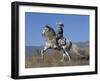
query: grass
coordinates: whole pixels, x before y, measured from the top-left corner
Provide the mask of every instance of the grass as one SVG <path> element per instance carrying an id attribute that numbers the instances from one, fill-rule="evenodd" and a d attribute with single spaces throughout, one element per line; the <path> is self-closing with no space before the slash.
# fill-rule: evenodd
<path id="1" fill-rule="evenodd" d="M 41 58 L 40 54 L 35 55 L 33 54 L 32 56 L 28 57 L 26 55 L 25 60 L 25 68 L 29 68 L 44 67 L 49 67 L 64 66 L 78 66 L 85 65 L 89 65 L 89 56 L 89 52 L 85 52 L 88 53 L 88 55 L 87 53 L 86 55 L 84 50 L 80 51 L 82 50 L 79 50 L 75 51 L 76 49 L 74 51 L 72 50 L 70 51 L 71 61 L 68 61 L 68 59 L 66 56 L 65 59 L 62 63 L 60 60 L 62 59 L 62 51 L 52 50 L 50 51 L 52 52 L 48 52 L 48 50 L 44 55 L 44 59 Z M 82 54 L 83 52 L 84 54 Z"/>

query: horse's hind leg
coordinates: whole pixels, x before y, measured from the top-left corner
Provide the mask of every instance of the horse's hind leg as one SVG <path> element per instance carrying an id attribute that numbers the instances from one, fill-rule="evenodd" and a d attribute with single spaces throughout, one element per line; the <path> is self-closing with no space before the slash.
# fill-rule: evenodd
<path id="1" fill-rule="evenodd" d="M 64 59 L 66 55 L 63 53 L 63 56 L 61 60 L 60 61 L 60 62 L 64 62 Z"/>
<path id="2" fill-rule="evenodd" d="M 64 57 L 67 56 L 68 57 L 68 61 L 70 61 L 70 57 L 67 51 L 63 48 L 63 51 L 65 55 L 63 55 Z"/>
<path id="3" fill-rule="evenodd" d="M 70 61 L 70 57 L 68 53 L 68 52 L 65 51 L 66 56 L 68 56 L 68 60 Z"/>

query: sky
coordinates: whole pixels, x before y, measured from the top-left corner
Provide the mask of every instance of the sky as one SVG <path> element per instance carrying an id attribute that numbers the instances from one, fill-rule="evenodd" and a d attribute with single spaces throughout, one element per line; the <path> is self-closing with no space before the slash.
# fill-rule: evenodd
<path id="1" fill-rule="evenodd" d="M 28 46 L 40 46 L 45 44 L 45 42 L 44 38 L 41 33 L 43 30 L 46 24 L 47 24 L 52 27 L 56 32 L 57 30 L 57 24 L 55 23 L 59 22 L 62 22 L 64 25 L 64 37 L 72 41 L 73 42 L 80 42 L 89 41 L 89 16 L 87 15 L 82 15 L 66 14 L 59 14 L 43 13 L 37 13 L 29 12 L 25 12 L 25 45 Z"/>

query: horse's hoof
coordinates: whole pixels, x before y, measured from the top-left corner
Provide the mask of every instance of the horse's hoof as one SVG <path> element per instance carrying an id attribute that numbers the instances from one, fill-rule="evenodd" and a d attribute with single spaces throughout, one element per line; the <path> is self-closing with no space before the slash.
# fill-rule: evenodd
<path id="1" fill-rule="evenodd" d="M 70 60 L 67 61 L 70 62 Z"/>
<path id="2" fill-rule="evenodd" d="M 64 59 L 60 60 L 61 63 L 65 62 L 64 61 Z"/>

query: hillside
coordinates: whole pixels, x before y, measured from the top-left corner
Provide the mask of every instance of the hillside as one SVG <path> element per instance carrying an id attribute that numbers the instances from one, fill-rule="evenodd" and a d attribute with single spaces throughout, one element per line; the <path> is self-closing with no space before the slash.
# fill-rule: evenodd
<path id="1" fill-rule="evenodd" d="M 26 52 L 25 50 L 26 55 L 25 60 L 25 66 L 26 68 L 41 67 L 45 67 L 60 66 L 69 66 L 84 65 L 88 65 L 89 63 L 89 42 L 87 41 L 85 42 L 81 42 L 73 43 L 72 47 L 69 53 L 71 57 L 71 61 L 69 63 L 67 56 L 64 61 L 65 62 L 60 62 L 60 61 L 62 57 L 62 51 L 54 50 L 55 49 L 50 49 L 46 51 L 44 56 L 44 60 L 42 59 L 40 54 L 40 50 L 43 49 L 43 46 L 26 46 Z"/>

